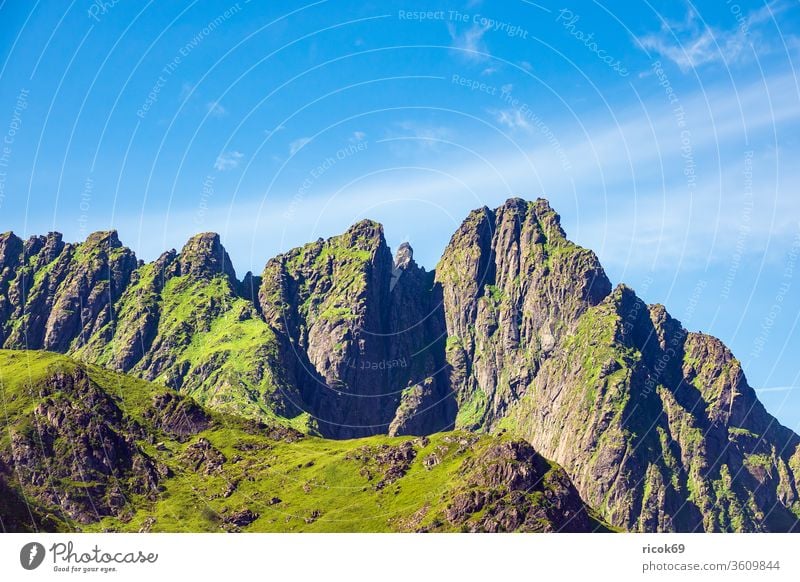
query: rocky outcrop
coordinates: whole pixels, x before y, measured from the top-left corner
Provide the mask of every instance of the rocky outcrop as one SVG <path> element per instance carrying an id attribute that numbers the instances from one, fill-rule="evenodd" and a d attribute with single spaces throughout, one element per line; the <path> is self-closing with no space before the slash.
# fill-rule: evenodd
<path id="1" fill-rule="evenodd" d="M 611 286 L 595 254 L 567 240 L 557 215 L 543 199 L 532 202 L 512 199 L 495 211 L 484 208 L 472 212 L 453 236 L 436 270 L 436 279 L 442 288 L 447 334 L 447 361 L 450 366 L 450 384 L 457 397 L 459 409 L 456 425 L 466 428 L 491 428 L 524 392 L 544 362 L 574 328 L 578 318 L 587 308 L 597 304 L 610 292 Z"/>
<path id="2" fill-rule="evenodd" d="M 488 447 L 478 455 L 464 462 L 460 470 L 466 487 L 448 494 L 452 499 L 444 514 L 445 521 L 465 532 L 579 532 L 602 531 L 606 528 L 593 518 L 564 471 L 551 465 L 525 441 L 502 441 Z M 424 527 L 421 531 L 435 531 Z"/>
<path id="3" fill-rule="evenodd" d="M 227 461 L 226 457 L 205 438 L 200 438 L 197 442 L 189 446 L 186 450 L 183 457 L 183 461 L 192 472 L 205 474 L 206 476 L 219 473 L 222 471 L 223 464 Z"/>
<path id="4" fill-rule="evenodd" d="M 178 259 L 178 263 L 180 275 L 196 279 L 211 279 L 221 275 L 227 277 L 233 286 L 237 285 L 236 275 L 228 253 L 222 245 L 218 234 L 209 232 L 196 235 L 189 240 L 183 248 Z"/>
<path id="5" fill-rule="evenodd" d="M 797 528 L 796 459 L 800 438 L 768 415 L 748 385 L 739 364 L 717 338 L 687 332 L 659 306 L 647 306 L 628 288 L 620 285 L 611 295 L 583 315 L 573 333 L 566 337 L 558 354 L 546 361 L 526 393 L 502 424 L 528 439 L 542 454 L 564 466 L 585 500 L 616 526 L 638 531 L 790 531 Z"/>
<path id="6" fill-rule="evenodd" d="M 341 236 L 315 242 L 270 260 L 264 271 L 259 298 L 264 319 L 279 335 L 282 362 L 293 384 L 299 388 L 303 403 L 314 418 L 322 433 L 329 436 L 348 438 L 385 432 L 391 418 L 395 397 L 391 392 L 386 371 L 390 355 L 383 334 L 387 328 L 387 310 L 392 261 L 379 224 L 363 220 Z"/>
<path id="7" fill-rule="evenodd" d="M 21 254 L 11 260 L 9 273 L 15 272 L 5 294 L 5 302 L 13 306 L 6 321 L 6 346 L 49 350 L 63 352 L 80 347 L 96 332 L 114 321 L 113 307 L 129 283 L 137 264 L 136 258 L 130 250 L 122 246 L 115 231 L 94 233 L 81 245 L 64 245 L 60 234 L 52 233 L 46 237 L 33 237 L 23 246 Z"/>
<path id="8" fill-rule="evenodd" d="M 390 485 L 405 476 L 416 456 L 417 450 L 410 441 L 406 441 L 402 445 L 396 446 L 385 444 L 377 447 L 369 446 L 363 446 L 347 456 L 346 459 L 356 461 L 361 464 L 360 474 L 370 481 L 374 481 L 374 489 L 380 490 Z"/>
<path id="9" fill-rule="evenodd" d="M 192 400 L 170 393 L 162 393 L 154 396 L 151 411 L 146 417 L 160 430 L 174 437 L 179 438 L 193 436 L 208 429 L 212 425 L 211 420 L 207 413 Z"/>
<path id="10" fill-rule="evenodd" d="M 36 386 L 37 405 L 25 423 L 9 424 L 11 444 L 9 451 L 0 451 L 0 464 L 13 469 L 14 477 L 26 491 L 44 504 L 59 507 L 66 517 L 81 523 L 91 523 L 103 517 L 122 514 L 131 494 L 154 498 L 157 493 L 159 477 L 154 462 L 137 444 L 135 440 L 143 435 L 141 427 L 128 421 L 115 401 L 80 368 L 55 373 L 43 384 Z"/>
<path id="11" fill-rule="evenodd" d="M 0 345 L 3 345 L 10 330 L 9 321 L 16 307 L 12 302 L 9 293 L 9 287 L 15 278 L 22 259 L 23 241 L 11 232 L 0 234 Z"/>
<path id="12" fill-rule="evenodd" d="M 259 296 L 263 317 L 280 338 L 282 365 L 289 373 L 290 382 L 299 388 L 304 408 L 312 414 L 321 433 L 336 438 L 350 438 L 382 433 L 407 434 L 432 432 L 448 426 L 447 411 L 450 401 L 443 369 L 443 332 L 441 306 L 436 304 L 432 278 L 415 264 L 410 246 L 402 247 L 394 264 L 384 238 L 381 226 L 371 221 L 362 221 L 340 236 L 315 242 L 270 260 L 265 269 Z M 419 396 L 411 405 L 409 397 L 412 393 Z"/>

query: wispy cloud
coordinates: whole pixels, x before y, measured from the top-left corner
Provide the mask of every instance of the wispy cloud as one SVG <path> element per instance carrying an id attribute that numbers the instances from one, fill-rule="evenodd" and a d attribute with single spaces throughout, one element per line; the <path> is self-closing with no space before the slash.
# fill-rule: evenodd
<path id="1" fill-rule="evenodd" d="M 483 39 L 485 33 L 489 30 L 488 26 L 483 26 L 476 24 L 461 32 L 458 31 L 456 27 L 451 21 L 446 24 L 452 41 L 452 47 L 457 49 L 461 55 L 469 60 L 478 61 L 483 61 L 490 57 L 489 51 Z"/>
<path id="2" fill-rule="evenodd" d="M 309 137 L 302 137 L 292 141 L 289 146 L 290 155 L 294 155 L 307 144 L 313 140 Z"/>
<path id="3" fill-rule="evenodd" d="M 279 132 L 284 130 L 285 128 L 286 127 L 280 124 L 279 125 L 272 129 L 270 129 L 264 130 L 264 134 L 268 137 L 271 137 Z"/>
<path id="4" fill-rule="evenodd" d="M 638 41 L 644 48 L 672 61 L 683 71 L 712 63 L 721 62 L 728 67 L 751 58 L 754 51 L 748 50 L 751 46 L 762 55 L 773 50 L 764 33 L 764 25 L 789 7 L 787 0 L 774 0 L 758 9 L 741 15 L 736 26 L 729 29 L 721 29 L 708 25 L 694 9 L 690 8 L 685 19 L 681 22 L 664 22 L 659 31 L 638 37 Z"/>
<path id="5" fill-rule="evenodd" d="M 531 129 L 531 125 L 519 109 L 509 108 L 507 109 L 491 109 L 487 110 L 493 117 L 497 123 L 512 130 L 523 130 L 527 131 Z"/>
<path id="6" fill-rule="evenodd" d="M 206 104 L 206 107 L 209 114 L 214 117 L 222 117 L 228 114 L 226 109 L 217 101 L 213 101 Z"/>
<path id="7" fill-rule="evenodd" d="M 195 88 L 194 85 L 188 82 L 184 82 L 181 86 L 179 97 L 181 101 L 185 100 L 191 95 Z"/>
<path id="8" fill-rule="evenodd" d="M 234 169 L 239 166 L 240 162 L 244 158 L 244 154 L 238 151 L 231 151 L 229 152 L 224 152 L 218 156 L 214 164 L 214 168 L 218 171 L 226 171 Z"/>
<path id="9" fill-rule="evenodd" d="M 418 152 L 438 149 L 443 141 L 450 141 L 454 139 L 455 133 L 450 127 L 414 121 L 404 121 L 395 124 L 395 130 L 387 132 L 386 141 L 399 140 L 393 147 L 395 153 L 402 155 Z M 404 146 L 400 140 L 406 140 Z"/>
<path id="10" fill-rule="evenodd" d="M 364 140 L 367 136 L 366 132 L 360 131 L 354 131 L 350 139 L 351 142 L 359 142 Z"/>

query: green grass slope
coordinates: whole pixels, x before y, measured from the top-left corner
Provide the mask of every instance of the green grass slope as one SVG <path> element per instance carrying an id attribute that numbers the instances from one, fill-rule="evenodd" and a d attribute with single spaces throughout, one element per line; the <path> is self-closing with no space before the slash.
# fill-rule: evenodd
<path id="1" fill-rule="evenodd" d="M 0 504 L 0 523 L 4 530 L 204 532 L 208 531 L 319 532 L 450 531 L 589 531 L 606 529 L 586 508 L 563 470 L 542 458 L 527 444 L 509 437 L 453 432 L 422 438 L 380 436 L 339 442 L 306 436 L 292 429 L 205 411 L 192 400 L 161 386 L 47 352 L 0 351 L 0 488 L 5 493 Z"/>

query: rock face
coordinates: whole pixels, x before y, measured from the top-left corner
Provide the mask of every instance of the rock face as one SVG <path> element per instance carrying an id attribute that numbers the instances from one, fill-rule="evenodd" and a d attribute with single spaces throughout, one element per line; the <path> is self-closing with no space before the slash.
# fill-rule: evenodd
<path id="1" fill-rule="evenodd" d="M 132 252 L 122 246 L 115 231 L 93 233 L 82 245 L 64 244 L 60 234 L 52 233 L 44 237 L 32 237 L 22 246 L 14 235 L 4 235 L 5 240 L 0 241 L 4 275 L 0 275 L 0 289 L 6 287 L 0 313 L 5 312 L 7 317 L 2 335 L 6 347 L 23 347 L 64 352 L 82 345 L 97 331 L 114 320 L 113 306 L 129 283 L 137 262 Z"/>
<path id="2" fill-rule="evenodd" d="M 688 332 L 659 305 L 646 305 L 624 284 L 613 289 L 595 254 L 568 241 L 556 213 L 545 200 L 510 199 L 501 208 L 473 210 L 452 237 L 434 273 L 417 266 L 410 245 L 400 245 L 393 260 L 379 223 L 363 220 L 343 234 L 294 249 L 270 260 L 261 275 L 238 279 L 217 234 L 203 233 L 149 264 L 140 264 L 113 232 L 96 233 L 80 244 L 66 244 L 57 232 L 23 241 L 11 233 L 0 235 L 0 342 L 5 348 L 51 350 L 166 385 L 213 409 L 339 439 L 381 435 L 428 435 L 453 428 L 479 432 L 508 432 L 562 466 L 580 496 L 616 527 L 642 531 L 788 531 L 798 529 L 800 438 L 767 413 L 748 384 L 739 363 L 718 339 Z M 453 526 L 480 530 L 527 529 L 526 496 L 490 498 L 465 491 L 452 515 L 436 517 Z M 156 404 L 164 413 L 152 422 L 180 440 L 205 423 L 203 413 L 166 398 Z M 475 507 L 489 522 L 457 521 Z M 435 467 L 442 460 L 435 453 L 419 461 Z"/>
<path id="3" fill-rule="evenodd" d="M 67 518 L 85 524 L 124 512 L 128 496 L 141 495 L 154 500 L 157 494 L 159 477 L 154 461 L 138 446 L 136 439 L 142 437 L 142 428 L 134 423 L 128 422 L 118 404 L 80 368 L 70 371 L 57 372 L 36 387 L 36 406 L 25 424 L 9 425 L 9 430 L 27 426 L 30 430 L 11 430 L 10 450 L 0 451 L 0 464 L 13 470 L 14 478 L 19 481 L 27 495 L 31 495 L 43 503 L 59 507 Z"/>
<path id="4" fill-rule="evenodd" d="M 800 438 L 767 413 L 747 383 L 738 362 L 717 338 L 687 332 L 660 305 L 646 306 L 628 287 L 620 286 L 602 302 L 585 313 L 557 356 L 549 359 L 503 424 L 527 438 L 541 453 L 563 465 L 586 500 L 614 524 L 635 531 L 790 531 L 798 528 L 797 478 Z"/>
<path id="5" fill-rule="evenodd" d="M 432 278 L 415 264 L 411 247 L 401 247 L 395 264 L 385 242 L 381 225 L 370 221 L 361 221 L 341 236 L 315 242 L 270 260 L 264 271 L 259 296 L 263 317 L 280 338 L 282 367 L 288 371 L 290 382 L 299 389 L 304 407 L 312 414 L 322 434 L 338 438 L 352 438 L 390 431 L 394 434 L 424 434 L 445 428 L 448 424 L 448 407 L 452 408 L 442 364 L 444 343 L 441 308 L 435 304 Z M 408 414 L 412 408 L 421 414 Z"/>
<path id="6" fill-rule="evenodd" d="M 264 270 L 259 297 L 263 316 L 280 338 L 282 363 L 323 434 L 345 438 L 385 432 L 390 420 L 395 397 L 390 391 L 386 368 L 390 356 L 383 333 L 387 327 L 386 320 L 392 260 L 380 226 L 370 221 L 362 221 L 342 235 L 325 241 L 320 240 L 270 260 Z"/>
<path id="7" fill-rule="evenodd" d="M 467 463 L 463 469 L 467 477 L 468 489 L 455 494 L 446 514 L 446 520 L 468 532 L 582 532 L 593 531 L 596 527 L 580 497 L 564 471 L 552 466 L 525 441 L 505 441 L 490 447 L 475 459 Z"/>
<path id="8" fill-rule="evenodd" d="M 531 203 L 513 198 L 495 212 L 485 208 L 472 212 L 452 238 L 436 270 L 436 279 L 442 289 L 447 332 L 447 361 L 450 366 L 450 383 L 457 397 L 459 409 L 456 426 L 472 429 L 493 427 L 530 384 L 541 366 L 573 329 L 579 317 L 587 308 L 600 302 L 612 288 L 595 254 L 569 242 L 560 226 L 558 215 L 541 199 Z"/>

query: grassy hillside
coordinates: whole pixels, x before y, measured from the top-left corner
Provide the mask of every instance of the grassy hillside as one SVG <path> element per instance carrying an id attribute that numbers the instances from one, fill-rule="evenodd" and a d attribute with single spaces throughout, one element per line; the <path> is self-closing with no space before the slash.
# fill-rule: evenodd
<path id="1" fill-rule="evenodd" d="M 292 429 L 206 412 L 191 400 L 163 387 L 46 352 L 0 351 L 0 487 L 13 493 L 0 506 L 3 529 L 16 531 L 28 529 L 98 531 L 342 531 L 587 531 L 603 527 L 588 512 L 562 469 L 541 458 L 528 444 L 506 437 L 454 432 L 423 438 L 374 437 L 347 441 L 333 441 L 306 436 Z"/>

